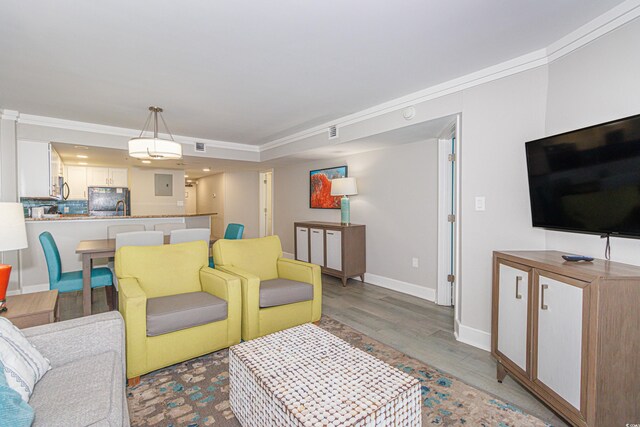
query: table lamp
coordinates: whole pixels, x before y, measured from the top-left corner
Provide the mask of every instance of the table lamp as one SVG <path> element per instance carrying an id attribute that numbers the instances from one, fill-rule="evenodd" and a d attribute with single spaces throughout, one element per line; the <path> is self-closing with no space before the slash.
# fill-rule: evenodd
<path id="1" fill-rule="evenodd" d="M 349 177 L 345 178 L 338 178 L 331 180 L 331 196 L 343 196 L 341 199 L 341 221 L 342 225 L 350 225 L 350 202 L 348 196 L 358 194 L 356 180 L 354 177 Z"/>
<path id="2" fill-rule="evenodd" d="M 27 247 L 27 241 L 23 205 L 20 203 L 12 203 L 2 202 L 0 205 L 0 252 L 6 251 L 23 249 Z M 12 265 L 0 264 L 0 312 L 6 311 L 6 294 Z"/>

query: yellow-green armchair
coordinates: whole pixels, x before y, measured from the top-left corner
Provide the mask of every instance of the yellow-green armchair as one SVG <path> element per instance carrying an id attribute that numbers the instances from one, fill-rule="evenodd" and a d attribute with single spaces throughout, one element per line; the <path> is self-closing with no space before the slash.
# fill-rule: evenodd
<path id="1" fill-rule="evenodd" d="M 248 340 L 305 323 L 319 321 L 321 315 L 322 289 L 320 267 L 312 264 L 283 258 L 280 240 L 277 235 L 262 238 L 235 240 L 218 240 L 213 247 L 213 254 L 216 270 L 229 273 L 240 278 L 242 289 L 242 340 Z"/>
<path id="2" fill-rule="evenodd" d="M 132 385 L 138 383 L 140 375 L 239 343 L 240 339 L 241 305 L 240 282 L 235 276 L 208 268 L 208 247 L 204 241 L 156 246 L 126 246 L 119 249 L 115 256 L 115 268 L 119 284 L 119 310 L 125 321 L 127 368 L 127 377 Z"/>

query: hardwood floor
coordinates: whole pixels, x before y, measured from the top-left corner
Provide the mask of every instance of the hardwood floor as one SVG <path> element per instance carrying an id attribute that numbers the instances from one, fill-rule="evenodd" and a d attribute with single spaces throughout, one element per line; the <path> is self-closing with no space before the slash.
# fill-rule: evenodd
<path id="1" fill-rule="evenodd" d="M 456 341 L 453 332 L 453 308 L 442 307 L 428 301 L 354 280 L 349 280 L 347 287 L 343 287 L 339 279 L 323 275 L 323 313 L 377 340 L 458 378 L 466 383 L 488 392 L 538 417 L 553 426 L 567 426 L 564 422 L 508 375 L 501 385 L 496 379 L 496 364 L 490 353 Z M 63 320 L 82 316 L 82 299 L 80 293 L 70 293 L 59 296 L 60 316 Z M 94 290 L 92 309 L 94 314 L 108 310 L 104 290 Z"/>

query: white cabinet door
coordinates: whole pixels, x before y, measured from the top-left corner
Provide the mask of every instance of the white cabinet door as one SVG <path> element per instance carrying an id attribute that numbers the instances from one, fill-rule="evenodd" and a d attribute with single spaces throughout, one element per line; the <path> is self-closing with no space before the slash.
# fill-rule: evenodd
<path id="1" fill-rule="evenodd" d="M 335 270 L 342 271 L 342 254 L 341 231 L 333 230 L 326 230 L 326 253 L 327 251 L 326 267 Z"/>
<path id="2" fill-rule="evenodd" d="M 118 187 L 128 187 L 128 170 L 125 168 L 109 168 L 110 181 L 109 186 Z"/>
<path id="3" fill-rule="evenodd" d="M 311 251 L 310 258 L 310 262 L 317 265 L 324 266 L 324 229 L 318 229 L 310 228 L 310 247 Z"/>
<path id="4" fill-rule="evenodd" d="M 527 371 L 527 330 L 528 308 L 529 273 L 524 266 L 522 270 L 501 263 L 499 268 L 498 325 L 498 333 L 497 350 L 518 366 L 525 372 Z"/>
<path id="5" fill-rule="evenodd" d="M 110 173 L 109 168 L 97 167 L 87 167 L 87 186 L 110 186 Z"/>
<path id="6" fill-rule="evenodd" d="M 17 147 L 18 163 L 19 189 L 20 197 L 50 197 L 51 189 L 51 166 L 49 158 L 49 148 L 47 143 L 24 141 L 18 141 Z"/>
<path id="7" fill-rule="evenodd" d="M 300 261 L 309 262 L 309 229 L 305 227 L 296 227 L 296 259 Z"/>
<path id="8" fill-rule="evenodd" d="M 68 199 L 73 200 L 87 200 L 87 168 L 83 166 L 65 166 L 65 181 L 69 188 L 69 194 Z"/>
<path id="9" fill-rule="evenodd" d="M 538 286 L 538 302 L 537 373 L 537 380 L 543 383 L 580 411 L 582 354 L 582 341 L 583 289 L 545 276 L 541 271 Z"/>

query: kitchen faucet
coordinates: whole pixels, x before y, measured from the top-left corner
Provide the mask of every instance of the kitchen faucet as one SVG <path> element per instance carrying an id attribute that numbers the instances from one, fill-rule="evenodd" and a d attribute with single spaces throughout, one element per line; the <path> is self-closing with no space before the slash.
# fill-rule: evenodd
<path id="1" fill-rule="evenodd" d="M 123 216 L 127 216 L 127 206 L 124 200 L 119 200 L 116 204 L 115 209 L 116 215 L 117 217 L 118 207 L 122 202 L 123 210 Z"/>

